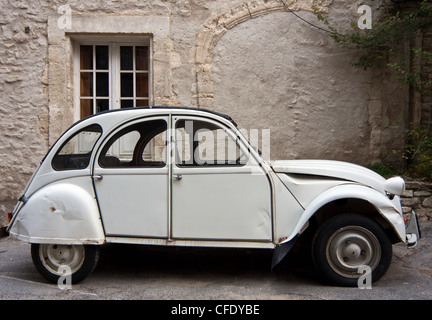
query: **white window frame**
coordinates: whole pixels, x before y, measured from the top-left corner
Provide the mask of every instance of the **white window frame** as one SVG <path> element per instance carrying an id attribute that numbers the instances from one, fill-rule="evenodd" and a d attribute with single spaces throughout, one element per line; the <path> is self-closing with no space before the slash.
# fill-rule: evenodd
<path id="1" fill-rule="evenodd" d="M 76 35 L 71 37 L 73 50 L 73 73 L 74 95 L 74 120 L 77 121 L 81 119 L 80 112 L 80 45 L 90 45 L 94 46 L 101 45 L 109 45 L 109 51 L 109 100 L 110 110 L 121 109 L 120 94 L 120 46 L 149 46 L 148 87 L 149 95 L 148 100 L 149 107 L 153 105 L 153 63 L 152 37 L 148 36 L 132 36 L 130 37 L 118 35 L 105 36 L 81 35 Z M 134 100 L 136 100 L 135 75 L 133 88 Z M 96 90 L 95 81 L 97 81 L 93 75 L 93 91 Z M 92 99 L 96 99 L 94 91 Z M 136 70 L 127 72 L 136 73 Z M 92 106 L 95 108 L 95 101 Z M 135 70 L 135 60 L 134 62 L 134 68 Z M 92 59 L 95 59 L 94 54 Z"/>

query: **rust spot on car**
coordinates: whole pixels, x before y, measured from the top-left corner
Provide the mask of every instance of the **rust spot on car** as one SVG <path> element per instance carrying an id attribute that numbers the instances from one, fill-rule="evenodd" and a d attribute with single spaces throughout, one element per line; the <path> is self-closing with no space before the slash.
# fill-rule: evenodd
<path id="1" fill-rule="evenodd" d="M 283 242 L 289 238 L 287 237 L 281 237 L 280 239 L 279 237 L 278 243 L 279 243 Z"/>
<path id="2" fill-rule="evenodd" d="M 54 213 L 56 210 L 54 207 L 50 207 L 51 212 Z"/>

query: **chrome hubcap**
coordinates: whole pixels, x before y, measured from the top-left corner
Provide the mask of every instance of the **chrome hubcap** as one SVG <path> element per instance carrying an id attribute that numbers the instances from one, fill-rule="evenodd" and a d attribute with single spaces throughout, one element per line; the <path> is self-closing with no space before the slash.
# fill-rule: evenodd
<path id="1" fill-rule="evenodd" d="M 373 233 L 363 227 L 357 226 L 348 226 L 335 231 L 330 237 L 326 249 L 326 257 L 332 269 L 338 274 L 344 277 L 351 278 L 355 278 L 359 277 L 359 268 L 362 266 L 369 266 L 373 271 L 378 264 L 381 258 L 381 249 L 379 241 Z"/>

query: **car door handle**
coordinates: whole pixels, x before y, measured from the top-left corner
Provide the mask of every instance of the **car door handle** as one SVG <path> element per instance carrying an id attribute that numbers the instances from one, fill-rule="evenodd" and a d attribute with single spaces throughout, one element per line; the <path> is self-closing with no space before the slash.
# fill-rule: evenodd
<path id="1" fill-rule="evenodd" d="M 98 180 L 102 180 L 103 178 L 103 176 L 101 175 L 93 175 L 93 179 Z"/>
<path id="2" fill-rule="evenodd" d="M 181 180 L 182 179 L 182 175 L 178 174 L 173 176 L 178 180 Z"/>

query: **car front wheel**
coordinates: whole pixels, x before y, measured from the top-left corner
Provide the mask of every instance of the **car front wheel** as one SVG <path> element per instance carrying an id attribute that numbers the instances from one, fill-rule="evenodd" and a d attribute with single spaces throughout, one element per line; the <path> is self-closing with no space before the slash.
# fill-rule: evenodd
<path id="1" fill-rule="evenodd" d="M 33 263 L 40 274 L 52 283 L 58 283 L 59 278 L 67 275 L 71 276 L 71 283 L 75 284 L 79 282 L 89 275 L 96 267 L 99 257 L 99 247 L 96 245 L 70 245 L 48 244 L 31 244 L 31 252 Z"/>
<path id="2" fill-rule="evenodd" d="M 390 264 L 392 257 L 392 245 L 388 237 L 382 228 L 374 221 L 364 216 L 356 214 L 342 214 L 329 219 L 317 230 L 312 243 L 312 253 L 315 264 L 317 268 L 325 277 L 329 281 L 337 285 L 346 286 L 359 286 L 359 278 L 363 275 L 370 276 L 371 283 L 376 281 L 384 275 Z"/>

